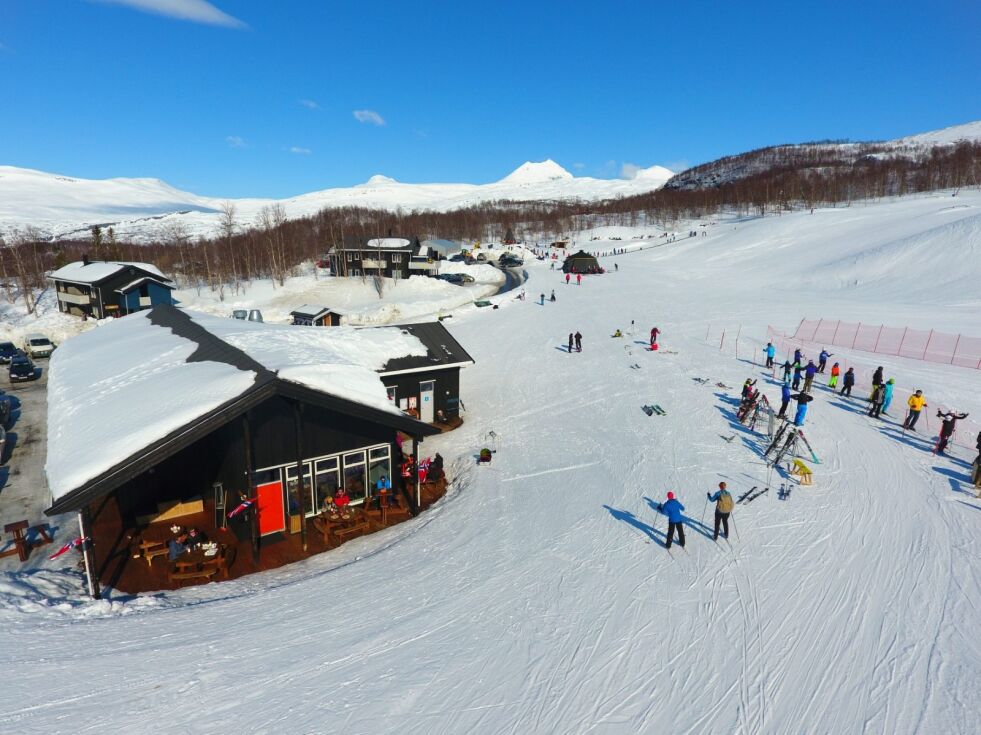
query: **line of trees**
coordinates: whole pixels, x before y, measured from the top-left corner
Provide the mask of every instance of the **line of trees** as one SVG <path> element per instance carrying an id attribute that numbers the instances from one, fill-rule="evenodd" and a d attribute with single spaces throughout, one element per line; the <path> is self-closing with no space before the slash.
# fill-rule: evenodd
<path id="1" fill-rule="evenodd" d="M 307 261 L 317 260 L 349 234 L 367 239 L 389 232 L 406 237 L 501 241 L 509 228 L 523 242 L 558 239 L 599 226 L 634 226 L 654 223 L 669 228 L 682 221 L 716 215 L 728 211 L 756 215 L 936 190 L 981 186 L 981 143 L 963 143 L 920 151 L 865 144 L 781 146 L 731 157 L 685 172 L 659 191 L 602 201 L 489 202 L 449 211 L 392 211 L 353 207 L 327 208 L 312 216 L 289 220 L 280 204 L 262 210 L 252 223 L 241 222 L 232 203 L 223 206 L 214 237 L 193 239 L 178 219 L 166 226 L 158 240 L 144 245 L 118 241 L 111 229 L 93 228 L 90 239 L 50 242 L 36 228 L 28 227 L 8 238 L 0 250 L 0 280 L 9 300 L 21 297 L 32 311 L 37 292 L 48 286 L 45 273 L 88 254 L 96 259 L 152 262 L 182 287 L 209 288 L 223 298 L 227 288 L 235 291 L 256 278 L 271 278 L 279 287 Z M 694 173 L 701 177 L 697 186 L 690 185 Z"/>

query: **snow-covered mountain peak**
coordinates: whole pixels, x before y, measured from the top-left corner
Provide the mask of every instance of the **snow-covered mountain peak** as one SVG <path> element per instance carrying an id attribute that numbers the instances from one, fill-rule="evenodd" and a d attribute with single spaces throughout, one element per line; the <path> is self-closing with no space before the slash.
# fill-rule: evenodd
<path id="1" fill-rule="evenodd" d="M 365 185 L 376 186 L 395 184 L 399 183 L 396 179 L 380 174 L 376 174 L 369 178 Z"/>
<path id="2" fill-rule="evenodd" d="M 911 145 L 926 145 L 930 146 L 954 144 L 963 141 L 981 141 L 981 120 L 971 122 L 902 138 L 894 142 L 898 144 Z"/>
<path id="3" fill-rule="evenodd" d="M 551 159 L 540 162 L 525 162 L 506 177 L 502 178 L 498 183 L 516 184 L 537 183 L 560 180 L 571 180 L 574 176 Z"/>

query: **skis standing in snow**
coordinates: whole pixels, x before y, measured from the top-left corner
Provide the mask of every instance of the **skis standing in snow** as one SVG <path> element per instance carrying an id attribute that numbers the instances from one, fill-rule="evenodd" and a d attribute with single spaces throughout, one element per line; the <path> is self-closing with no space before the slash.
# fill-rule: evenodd
<path id="1" fill-rule="evenodd" d="M 723 531 L 723 537 L 728 539 L 729 531 L 729 518 L 734 506 L 734 502 L 731 495 L 727 490 L 726 482 L 720 482 L 718 491 L 714 494 L 707 493 L 708 500 L 716 503 L 714 519 L 714 531 L 713 540 L 717 540 L 719 535 L 721 523 Z"/>
<path id="2" fill-rule="evenodd" d="M 667 492 L 667 501 L 660 505 L 660 509 L 668 518 L 668 529 L 665 546 L 670 550 L 675 532 L 677 531 L 679 544 L 683 549 L 685 546 L 685 536 L 683 526 L 683 517 L 682 513 L 685 508 L 675 497 L 673 492 Z"/>

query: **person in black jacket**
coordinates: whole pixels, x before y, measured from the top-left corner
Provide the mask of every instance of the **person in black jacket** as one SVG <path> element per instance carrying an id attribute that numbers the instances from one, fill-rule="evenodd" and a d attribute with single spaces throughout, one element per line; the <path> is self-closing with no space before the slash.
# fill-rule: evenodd
<path id="1" fill-rule="evenodd" d="M 938 410 L 937 417 L 943 420 L 940 431 L 938 443 L 936 451 L 937 454 L 943 454 L 956 428 L 956 421 L 968 417 L 967 413 L 957 414 L 953 412 L 949 412 L 943 413 Z"/>
<path id="2" fill-rule="evenodd" d="M 851 396 L 851 390 L 855 382 L 855 377 L 853 368 L 849 367 L 843 377 L 843 386 L 840 392 L 841 396 Z"/>

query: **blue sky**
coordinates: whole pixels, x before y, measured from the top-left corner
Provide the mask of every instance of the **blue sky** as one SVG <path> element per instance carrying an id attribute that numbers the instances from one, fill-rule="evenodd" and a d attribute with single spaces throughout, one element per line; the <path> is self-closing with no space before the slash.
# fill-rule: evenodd
<path id="1" fill-rule="evenodd" d="M 769 144 L 829 138 L 884 139 L 981 119 L 981 4 L 975 0 L 910 2 L 701 2 L 697 0 L 630 2 L 369 2 L 233 0 L 2 0 L 0 7 L 0 163 L 92 178 L 131 176 L 159 177 L 180 188 L 215 196 L 286 196 L 322 188 L 356 184 L 379 172 L 404 181 L 494 181 L 526 161 L 552 158 L 577 175 L 620 176 L 625 164 L 682 166 Z"/>

